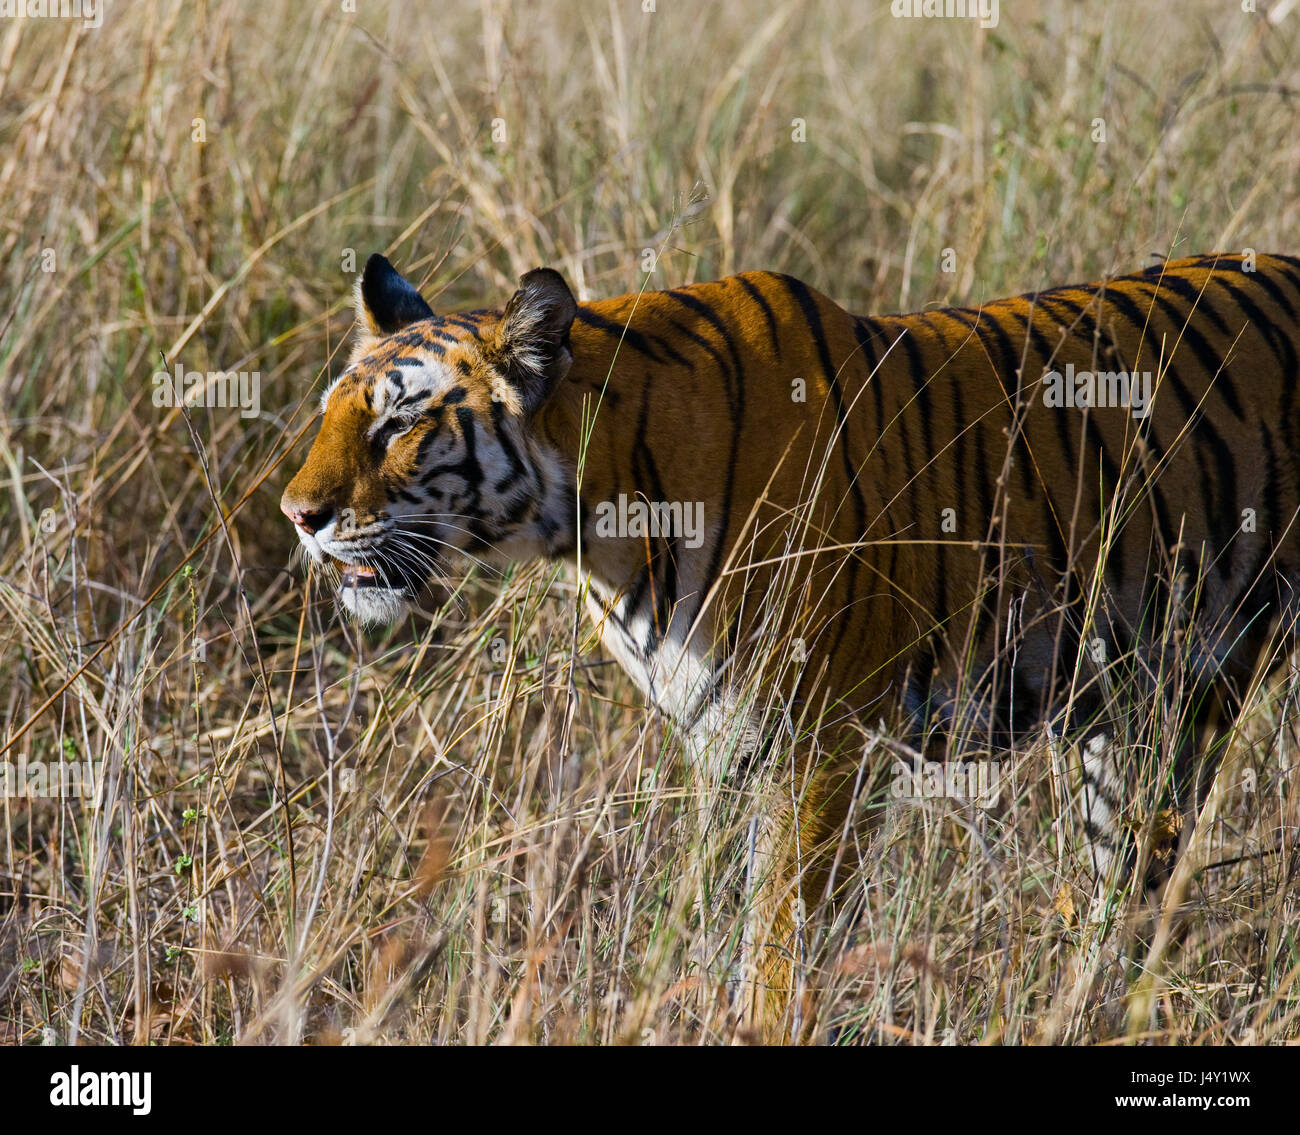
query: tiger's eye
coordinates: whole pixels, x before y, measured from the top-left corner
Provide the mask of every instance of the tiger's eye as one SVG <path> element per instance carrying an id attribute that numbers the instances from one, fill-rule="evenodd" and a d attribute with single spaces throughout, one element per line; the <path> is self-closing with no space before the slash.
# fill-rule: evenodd
<path id="1" fill-rule="evenodd" d="M 371 436 L 371 443 L 374 448 L 381 453 L 385 452 L 392 441 L 406 433 L 414 426 L 415 421 L 397 418 L 390 418 L 382 423 L 379 427 Z"/>

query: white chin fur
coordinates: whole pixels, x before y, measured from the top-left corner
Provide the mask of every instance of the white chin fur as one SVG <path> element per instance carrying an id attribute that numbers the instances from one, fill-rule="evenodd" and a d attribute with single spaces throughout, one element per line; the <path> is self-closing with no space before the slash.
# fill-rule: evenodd
<path id="1" fill-rule="evenodd" d="M 368 587 L 363 588 L 341 587 L 338 591 L 339 602 L 347 613 L 363 624 L 390 624 L 402 618 L 409 609 L 409 603 L 402 591 L 388 588 Z"/>

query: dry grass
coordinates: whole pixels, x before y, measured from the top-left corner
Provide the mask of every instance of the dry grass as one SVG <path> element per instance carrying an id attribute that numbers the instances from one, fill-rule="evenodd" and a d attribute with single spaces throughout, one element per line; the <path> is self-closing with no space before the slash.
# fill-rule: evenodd
<path id="1" fill-rule="evenodd" d="M 385 5 L 188 3 L 115 2 L 96 31 L 63 21 L 0 21 L 0 611 L 0 702 L 6 758 L 104 760 L 96 800 L 0 802 L 0 1040 L 7 1042 L 727 1042 L 738 1033 L 727 995 L 745 920 L 729 896 L 751 799 L 734 800 L 707 826 L 679 744 L 581 630 L 575 658 L 572 581 L 539 565 L 470 580 L 436 618 L 365 636 L 336 622 L 330 601 L 287 567 L 293 539 L 276 500 L 349 329 L 347 251 L 387 250 L 440 307 L 499 304 L 526 268 L 555 265 L 586 298 L 640 287 L 644 252 L 663 243 L 674 215 L 706 191 L 709 203 L 664 248 L 652 287 L 762 266 L 794 273 L 861 312 L 985 298 L 1141 264 L 1149 254 L 1218 249 L 1300 252 L 1300 9 L 1281 0 L 1275 24 L 1232 3 L 1004 5 L 998 29 L 890 18 L 887 3 L 631 3 Z M 1271 1043 L 1300 1037 L 1294 690 L 1255 702 L 1219 786 L 1223 806 L 1198 851 L 1207 869 L 1186 877 L 1189 929 L 1149 954 L 1122 917 L 1089 918 L 1064 752 L 1016 752 L 1014 789 L 988 814 L 954 805 L 890 808 L 865 852 L 854 917 L 809 927 L 804 971 L 818 989 L 813 1038 L 901 1043 L 1040 1042 Z M 161 356 L 192 370 L 259 371 L 263 414 L 155 408 L 151 378 Z M 1159 746 L 1137 738 L 1131 759 L 1146 768 Z"/>

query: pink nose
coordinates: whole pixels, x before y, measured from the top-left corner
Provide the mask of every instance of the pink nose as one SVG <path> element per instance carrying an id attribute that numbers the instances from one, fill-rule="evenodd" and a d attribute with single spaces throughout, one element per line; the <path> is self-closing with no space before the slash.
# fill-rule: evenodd
<path id="1" fill-rule="evenodd" d="M 332 510 L 328 508 L 311 511 L 304 511 L 281 500 L 281 511 L 298 527 L 310 534 L 314 534 L 328 523 L 332 515 Z"/>

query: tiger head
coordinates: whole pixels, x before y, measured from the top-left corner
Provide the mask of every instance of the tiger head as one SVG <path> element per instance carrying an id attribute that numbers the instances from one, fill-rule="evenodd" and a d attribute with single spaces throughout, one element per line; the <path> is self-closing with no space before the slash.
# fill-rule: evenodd
<path id="1" fill-rule="evenodd" d="M 572 365 L 569 333 L 577 308 L 568 286 L 556 271 L 541 268 L 527 273 L 503 312 L 478 312 L 440 317 L 382 255 L 374 254 L 367 263 L 357 289 L 358 338 L 349 367 L 323 393 L 321 425 L 304 464 L 285 489 L 280 508 L 293 523 L 307 555 L 336 575 L 342 608 L 363 622 L 391 622 L 403 615 L 429 582 L 459 561 L 502 561 L 562 553 L 575 526 L 572 466 L 532 428 L 535 415 Z"/>

